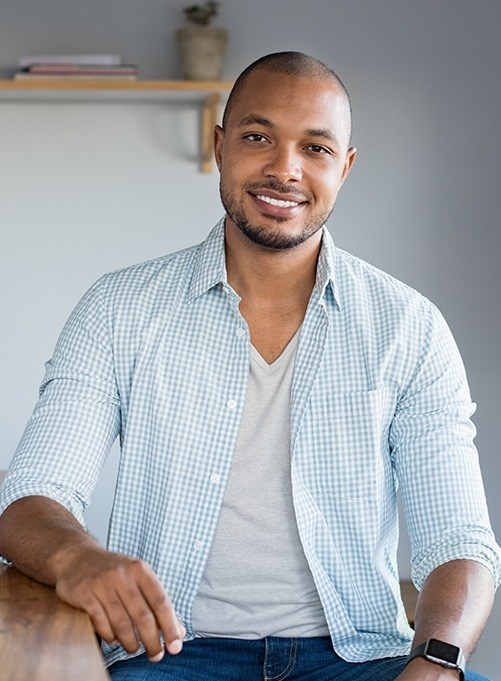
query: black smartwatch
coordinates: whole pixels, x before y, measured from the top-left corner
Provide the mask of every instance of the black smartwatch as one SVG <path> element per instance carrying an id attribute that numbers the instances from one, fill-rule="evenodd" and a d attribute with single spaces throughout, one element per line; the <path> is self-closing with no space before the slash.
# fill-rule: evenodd
<path id="1" fill-rule="evenodd" d="M 440 665 L 446 668 L 458 670 L 460 680 L 464 681 L 465 675 L 466 661 L 461 648 L 445 642 L 433 638 L 412 650 L 407 660 L 406 665 L 412 660 L 417 657 L 421 657 L 433 663 Z"/>

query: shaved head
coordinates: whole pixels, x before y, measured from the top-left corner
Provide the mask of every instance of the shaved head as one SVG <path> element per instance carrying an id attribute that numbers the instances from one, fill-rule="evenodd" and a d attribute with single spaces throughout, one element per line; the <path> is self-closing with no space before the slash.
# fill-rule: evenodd
<path id="1" fill-rule="evenodd" d="M 343 99 L 346 125 L 351 137 L 352 119 L 352 111 L 349 95 L 343 83 L 334 71 L 318 60 L 301 52 L 280 52 L 267 55 L 250 64 L 238 77 L 230 93 L 223 115 L 222 128 L 226 129 L 231 112 L 240 94 L 245 87 L 246 82 L 250 74 L 257 70 L 262 70 L 286 76 L 292 76 L 308 78 L 314 80 L 330 81 L 337 86 Z"/>

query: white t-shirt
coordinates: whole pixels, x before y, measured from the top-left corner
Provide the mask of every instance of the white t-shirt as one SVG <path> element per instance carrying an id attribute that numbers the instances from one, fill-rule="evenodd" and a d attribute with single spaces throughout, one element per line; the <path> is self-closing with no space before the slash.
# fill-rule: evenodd
<path id="1" fill-rule="evenodd" d="M 278 359 L 269 365 L 252 346 L 250 354 L 250 370 L 245 405 L 222 506 L 209 557 L 194 605 L 193 614 L 194 629 L 198 636 L 215 636 L 256 639 L 272 636 L 304 637 L 329 635 L 322 605 L 300 541 L 293 505 L 290 457 L 290 391 L 299 335 L 299 330 Z"/>

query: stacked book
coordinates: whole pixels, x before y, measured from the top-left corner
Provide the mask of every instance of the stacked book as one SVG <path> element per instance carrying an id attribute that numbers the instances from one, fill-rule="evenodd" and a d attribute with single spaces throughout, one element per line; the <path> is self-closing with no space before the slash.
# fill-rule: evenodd
<path id="1" fill-rule="evenodd" d="M 138 79 L 138 66 L 122 64 L 119 55 L 59 55 L 57 56 L 40 56 L 22 57 L 19 61 L 20 68 L 14 75 L 14 80 L 22 81 L 51 80 L 68 80 L 133 81 Z"/>

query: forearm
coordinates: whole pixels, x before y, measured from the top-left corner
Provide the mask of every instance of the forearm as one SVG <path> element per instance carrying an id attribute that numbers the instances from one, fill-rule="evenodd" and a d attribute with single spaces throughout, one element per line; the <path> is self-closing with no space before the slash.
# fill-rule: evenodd
<path id="1" fill-rule="evenodd" d="M 415 616 L 415 634 L 412 648 L 417 647 L 431 638 L 437 639 L 461 648 L 466 658 L 470 657 L 482 632 L 491 610 L 494 596 L 494 584 L 489 570 L 474 560 L 455 560 L 437 567 L 427 578 L 419 595 Z M 405 670 L 398 678 L 403 680 L 444 681 L 458 679 L 458 671 L 448 670 L 417 656 L 408 665 Z"/>
<path id="2" fill-rule="evenodd" d="M 118 641 L 131 653 L 136 651 L 142 642 L 151 661 L 160 661 L 165 651 L 158 632 L 163 634 L 166 649 L 173 654 L 180 652 L 186 631 L 178 621 L 168 597 L 153 571 L 141 560 L 108 551 L 101 547 L 63 506 L 48 498 L 33 496 L 20 499 L 9 505 L 0 518 L 0 553 L 15 564 L 21 571 L 37 580 L 56 587 L 56 591 L 62 600 L 87 612 L 100 636 L 109 643 Z"/>
<path id="3" fill-rule="evenodd" d="M 9 505 L 0 518 L 0 554 L 9 560 L 24 573 L 39 581 L 52 586 L 56 584 L 60 565 L 63 557 L 81 550 L 104 550 L 84 529 L 69 511 L 57 502 L 42 496 L 31 496 L 22 498 Z"/>
<path id="4" fill-rule="evenodd" d="M 419 595 L 415 616 L 415 633 L 413 648 L 431 638 L 436 638 L 461 647 L 467 659 L 473 651 L 486 623 L 492 607 L 494 596 L 494 584 L 489 570 L 474 560 L 455 560 L 437 567 L 427 578 Z"/>

